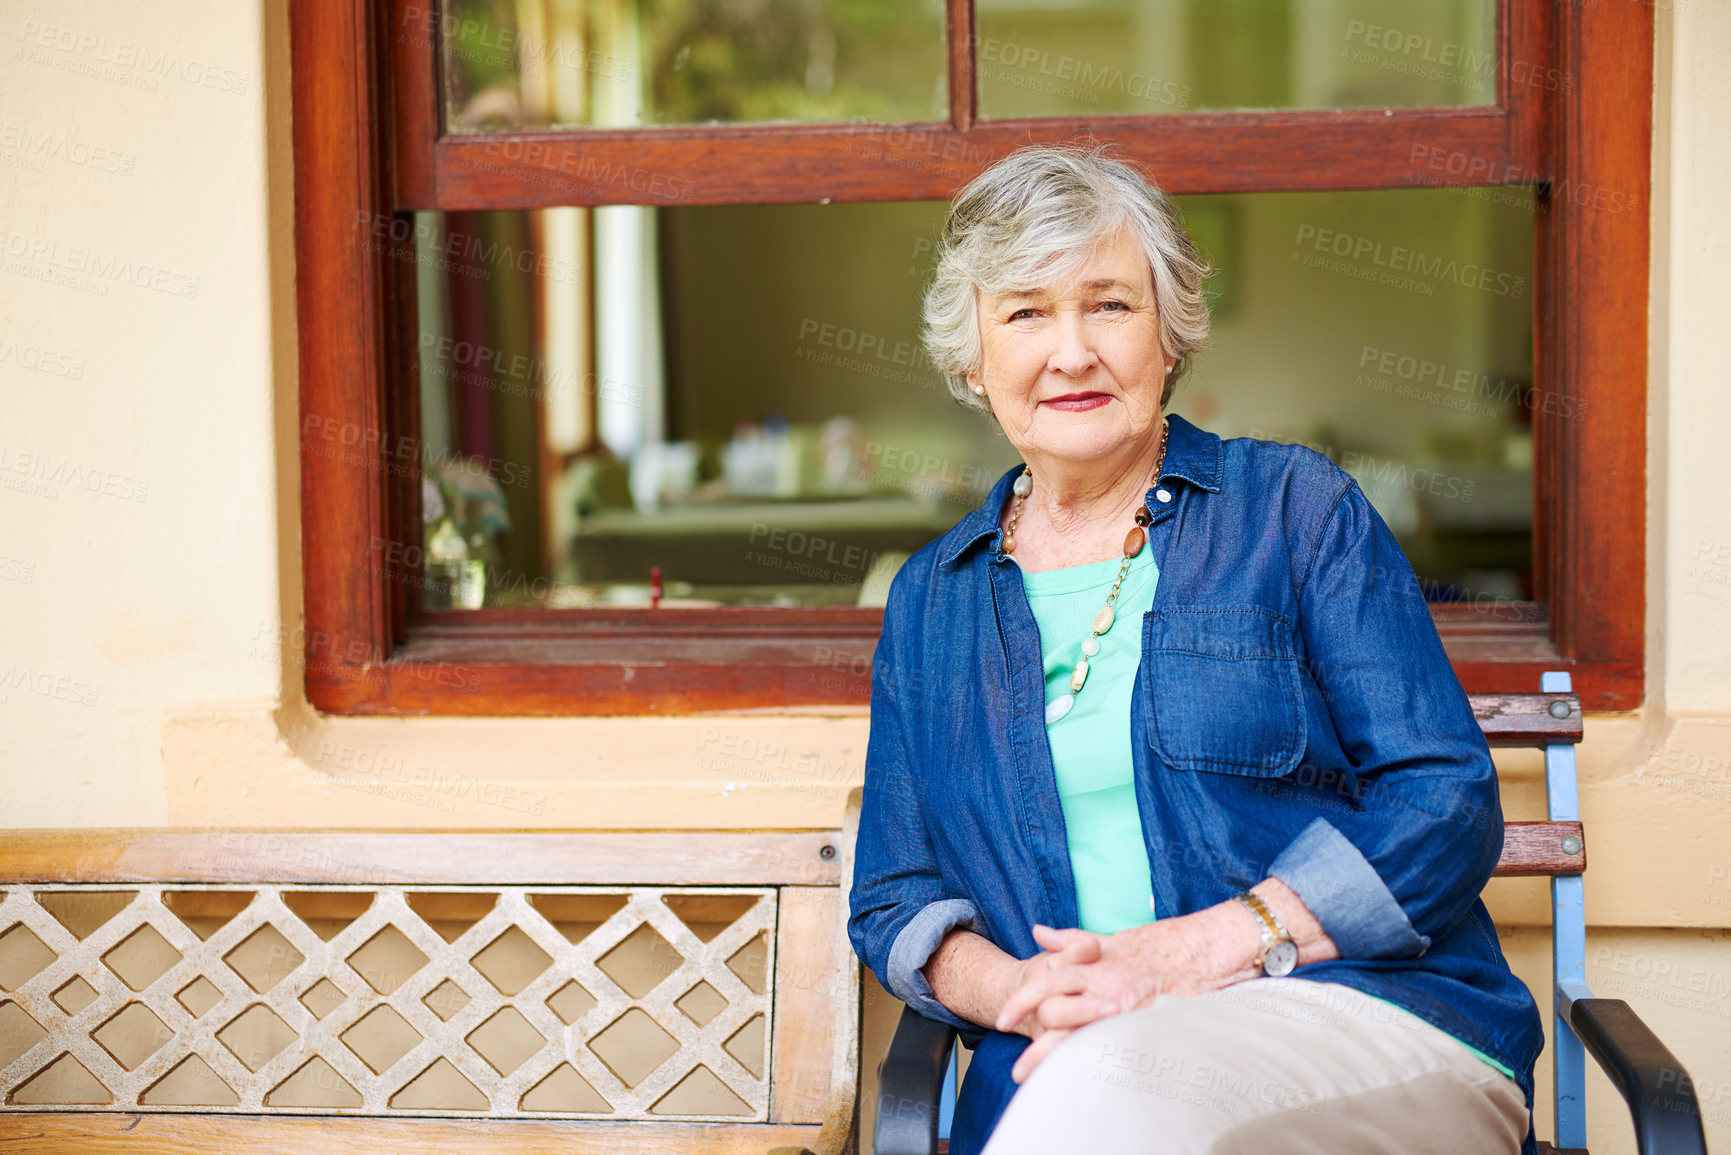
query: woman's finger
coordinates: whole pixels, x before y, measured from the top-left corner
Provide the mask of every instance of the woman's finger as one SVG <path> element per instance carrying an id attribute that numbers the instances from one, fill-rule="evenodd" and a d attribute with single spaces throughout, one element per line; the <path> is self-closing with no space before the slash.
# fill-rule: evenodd
<path id="1" fill-rule="evenodd" d="M 1098 956 L 1102 936 L 1077 928 L 1058 929 L 1037 925 L 1033 929 L 1033 937 L 1038 945 L 1048 952 L 1059 952 L 1078 949 Z"/>
<path id="2" fill-rule="evenodd" d="M 1080 965 L 1099 961 L 1103 955 L 1103 947 L 1101 937 L 1085 933 L 1085 937 L 1075 939 L 1057 953 L 1067 963 Z"/>
<path id="3" fill-rule="evenodd" d="M 1061 1029 L 1075 1029 L 1119 1013 L 1120 1008 L 1115 1001 L 1085 994 L 1049 997 L 1040 1003 L 1034 1013 L 1038 1024 L 1046 1030 Z"/>
<path id="4" fill-rule="evenodd" d="M 1057 995 L 1081 994 L 1087 987 L 1086 976 L 1077 968 L 1062 968 L 1035 975 L 1027 980 L 1008 997 L 994 1025 L 998 1031 L 1010 1031 L 1048 998 Z"/>
<path id="5" fill-rule="evenodd" d="M 1078 928 L 1055 928 L 1036 923 L 1032 929 L 1033 938 L 1045 950 L 1059 950 L 1089 933 Z"/>
<path id="6" fill-rule="evenodd" d="M 1027 1047 L 1012 1068 L 1012 1078 L 1018 1085 L 1024 1082 L 1053 1049 L 1073 1032 L 1065 1029 L 1045 1031 Z"/>
<path id="7" fill-rule="evenodd" d="M 996 1030 L 1010 1031 L 1024 1019 L 1034 1014 L 1040 1004 L 1053 995 L 1080 994 L 1084 988 L 1084 984 L 1073 983 L 1062 986 L 1048 985 L 1048 976 L 1042 976 L 1025 984 L 1012 993 L 1003 1006 L 995 1023 Z"/>

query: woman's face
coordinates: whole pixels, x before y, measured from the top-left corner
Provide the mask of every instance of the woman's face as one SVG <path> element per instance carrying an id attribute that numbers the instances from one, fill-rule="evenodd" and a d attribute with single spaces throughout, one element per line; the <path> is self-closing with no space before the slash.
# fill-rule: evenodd
<path id="1" fill-rule="evenodd" d="M 1125 227 L 1104 243 L 1067 279 L 1028 290 L 976 297 L 983 352 L 981 368 L 967 377 L 970 388 L 980 385 L 1007 437 L 1023 453 L 1086 461 L 1109 455 L 1131 444 L 1147 444 L 1156 439 L 1167 361 L 1161 344 L 1151 273 L 1145 254 L 1131 231 Z"/>

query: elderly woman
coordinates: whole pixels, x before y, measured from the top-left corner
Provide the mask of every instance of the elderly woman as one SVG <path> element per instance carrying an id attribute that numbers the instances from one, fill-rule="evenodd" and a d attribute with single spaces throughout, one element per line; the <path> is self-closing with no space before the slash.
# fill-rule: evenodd
<path id="1" fill-rule="evenodd" d="M 1002 160 L 967 186 L 952 205 L 925 310 L 927 347 L 961 402 L 989 412 L 1025 462 L 1001 477 L 982 505 L 901 568 L 890 593 L 874 667 L 871 726 L 850 924 L 855 949 L 893 993 L 923 1014 L 955 1024 L 975 1050 L 958 1104 L 950 1150 L 960 1155 L 1176 1152 L 1531 1152 L 1532 1065 L 1543 1043 L 1536 1005 L 1507 966 L 1480 894 L 1501 852 L 1502 826 L 1494 766 L 1408 565 L 1392 535 L 1351 478 L 1305 448 L 1214 436 L 1164 411 L 1175 382 L 1208 335 L 1203 267 L 1168 201 L 1131 167 L 1096 150 L 1031 147 Z"/>

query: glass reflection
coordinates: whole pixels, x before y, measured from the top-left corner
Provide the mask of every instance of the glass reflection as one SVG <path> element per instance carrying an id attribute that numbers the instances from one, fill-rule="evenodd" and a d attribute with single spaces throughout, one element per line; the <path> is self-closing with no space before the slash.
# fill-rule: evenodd
<path id="1" fill-rule="evenodd" d="M 425 598 L 429 606 L 581 606 L 721 604 L 879 605 L 900 562 L 972 509 L 1016 457 L 992 423 L 956 406 L 920 348 L 916 315 L 944 205 L 915 203 L 427 214 L 418 217 Z M 1354 474 L 1407 549 L 1430 599 L 1514 602 L 1531 596 L 1532 411 L 1571 405 L 1531 389 L 1533 197 L 1523 188 L 1183 197 L 1187 224 L 1213 262 L 1214 339 L 1174 398 L 1175 411 L 1223 435 L 1305 442 Z"/>
<path id="2" fill-rule="evenodd" d="M 992 118 L 1107 115 L 1144 115 L 1231 110 L 1480 105 L 1496 103 L 1496 0 L 1141 0 L 978 0 L 976 57 L 981 115 Z M 1521 73 L 1527 83 L 1557 83 L 1555 70 L 1540 67 Z"/>
<path id="3" fill-rule="evenodd" d="M 447 124 L 456 132 L 743 122 L 876 120 L 928 121 L 948 115 L 943 6 L 936 0 L 763 0 L 748 5 L 721 0 L 450 0 L 441 19 L 426 14 L 411 20 L 401 34 L 424 39 L 436 35 L 443 54 Z"/>

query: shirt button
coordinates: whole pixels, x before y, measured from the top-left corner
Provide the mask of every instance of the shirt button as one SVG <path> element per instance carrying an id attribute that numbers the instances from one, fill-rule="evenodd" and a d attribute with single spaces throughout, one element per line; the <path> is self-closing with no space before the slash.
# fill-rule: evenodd
<path id="1" fill-rule="evenodd" d="M 1150 901 L 1150 909 L 1151 913 L 1157 913 L 1156 904 L 1156 900 L 1151 894 Z"/>
<path id="2" fill-rule="evenodd" d="M 1170 492 L 1164 488 L 1156 489 L 1155 497 L 1162 503 L 1168 503 L 1172 500 L 1172 496 Z"/>

